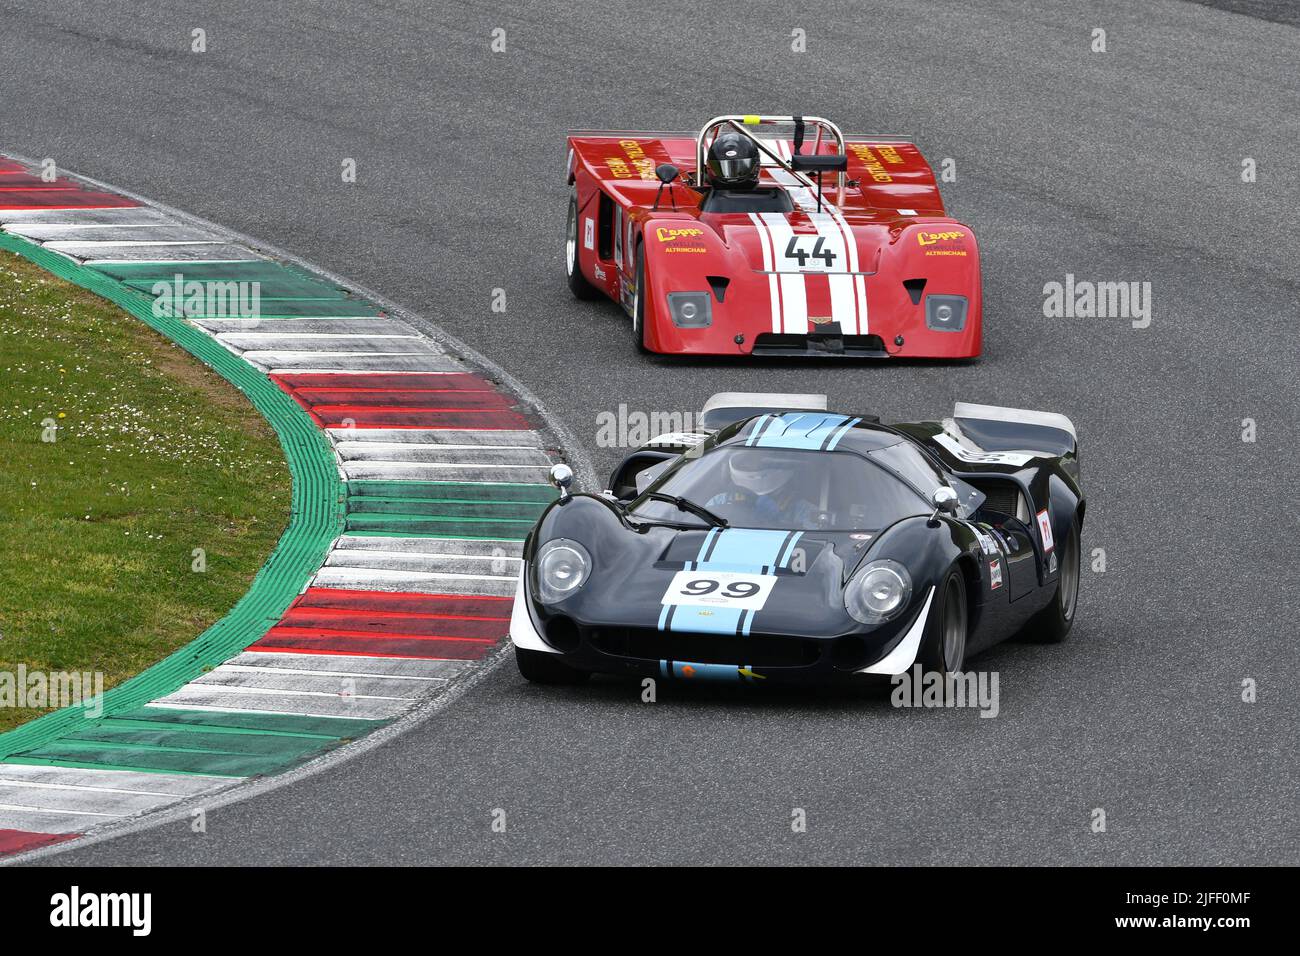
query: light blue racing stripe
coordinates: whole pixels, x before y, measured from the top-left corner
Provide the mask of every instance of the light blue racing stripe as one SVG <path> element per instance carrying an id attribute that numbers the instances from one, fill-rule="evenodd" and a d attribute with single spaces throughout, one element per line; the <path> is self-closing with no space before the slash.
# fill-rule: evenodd
<path id="1" fill-rule="evenodd" d="M 738 635 L 741 616 L 746 612 L 741 609 L 687 605 L 671 606 L 672 613 L 663 618 L 668 625 L 666 629 L 675 632 L 683 632 L 728 635 Z"/>
<path id="2" fill-rule="evenodd" d="M 833 451 L 847 432 L 862 420 L 860 418 L 853 418 L 848 422 L 832 436 L 825 449 L 827 451 Z"/>
<path id="3" fill-rule="evenodd" d="M 756 574 L 769 573 L 787 565 L 802 532 L 762 529 L 714 529 L 706 534 L 694 561 L 685 562 L 686 570 L 714 571 Z M 744 610 L 683 603 L 675 605 L 663 605 L 656 625 L 659 631 L 749 635 L 755 614 Z"/>
<path id="4" fill-rule="evenodd" d="M 671 662 L 663 662 L 664 666 L 671 663 L 673 677 L 696 680 L 727 681 L 739 682 L 741 678 L 740 668 L 733 664 L 718 664 L 683 662 L 675 661 Z"/>
<path id="5" fill-rule="evenodd" d="M 706 537 L 694 563 L 698 569 L 722 570 L 757 573 L 763 569 L 775 567 L 785 544 L 791 532 L 780 530 L 731 528 L 723 530 L 714 528 Z"/>
<path id="6" fill-rule="evenodd" d="M 779 416 L 767 427 L 760 432 L 757 424 L 747 443 L 755 447 L 809 450 L 828 450 L 831 442 L 837 443 L 856 421 L 844 415 L 816 412 L 812 413 L 787 413 Z"/>

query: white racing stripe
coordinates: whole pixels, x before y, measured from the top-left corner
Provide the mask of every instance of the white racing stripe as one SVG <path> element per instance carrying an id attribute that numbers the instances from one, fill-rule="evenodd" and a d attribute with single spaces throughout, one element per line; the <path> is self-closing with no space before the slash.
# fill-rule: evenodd
<path id="1" fill-rule="evenodd" d="M 771 238 L 765 225 L 760 217 L 754 213 L 747 214 L 755 227 L 760 243 L 764 270 L 767 274 L 770 302 L 770 311 L 773 333 L 782 332 L 782 312 L 778 278 L 775 274 L 775 265 Z"/>
<path id="2" fill-rule="evenodd" d="M 807 213 L 836 255 L 845 257 L 835 261 L 843 263 L 843 270 L 852 276 L 830 278 L 833 316 L 845 334 L 864 334 L 868 331 L 865 277 L 860 274 L 860 257 L 855 233 L 845 218 L 842 210 L 823 196 L 822 211 L 817 211 L 816 194 L 784 169 L 770 169 L 773 178 L 784 186 L 797 204 Z M 793 156 L 790 141 L 772 141 L 775 151 L 787 161 Z"/>
<path id="3" fill-rule="evenodd" d="M 782 313 L 782 331 L 789 333 L 806 334 L 808 330 L 808 313 L 806 284 L 803 274 L 785 270 L 790 267 L 783 262 L 784 251 L 795 236 L 785 213 L 763 213 L 759 216 L 767 228 L 772 241 L 778 265 Z"/>

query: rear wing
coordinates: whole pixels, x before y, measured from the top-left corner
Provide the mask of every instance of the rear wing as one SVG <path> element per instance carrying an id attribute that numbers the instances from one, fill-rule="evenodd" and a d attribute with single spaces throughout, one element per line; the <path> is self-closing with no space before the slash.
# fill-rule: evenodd
<path id="1" fill-rule="evenodd" d="M 944 420 L 942 431 L 930 438 L 956 459 L 970 464 L 1003 465 L 1022 467 L 1035 458 L 1078 458 L 1077 432 L 1070 419 L 1058 413 L 958 402 L 954 407 L 951 418 Z"/>
<path id="2" fill-rule="evenodd" d="M 832 194 L 843 176 L 850 187 L 856 185 L 861 194 L 853 193 L 842 203 L 845 209 L 897 210 L 903 216 L 945 216 L 946 212 L 933 171 L 915 144 L 905 137 L 888 135 L 870 136 L 854 134 L 843 136 L 842 145 L 831 136 L 816 145 L 811 139 L 804 148 L 804 154 L 822 156 L 842 154 L 847 156 L 847 169 L 824 177 Z M 684 184 L 699 186 L 699 133 L 650 131 L 576 130 L 567 134 L 566 182 L 572 185 L 581 170 L 617 197 L 632 203 L 651 203 L 660 185 L 655 172 L 657 165 L 670 162 L 682 171 Z M 793 172 L 793 143 L 788 133 L 773 133 L 773 125 L 746 129 L 756 133 L 761 142 L 760 157 L 768 182 L 775 176 L 807 186 L 812 180 L 802 172 Z"/>
<path id="3" fill-rule="evenodd" d="M 736 422 L 761 414 L 794 411 L 827 411 L 827 396 L 823 394 L 771 393 L 750 393 L 730 392 L 714 394 L 705 403 L 698 422 L 704 431 L 716 431 Z"/>

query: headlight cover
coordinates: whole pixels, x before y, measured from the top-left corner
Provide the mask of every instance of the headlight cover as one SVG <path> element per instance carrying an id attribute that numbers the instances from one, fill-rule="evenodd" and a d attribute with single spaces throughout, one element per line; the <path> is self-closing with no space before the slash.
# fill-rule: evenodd
<path id="1" fill-rule="evenodd" d="M 565 538 L 555 538 L 540 546 L 534 563 L 537 598 L 544 604 L 555 604 L 577 592 L 588 579 L 592 565 L 591 556 L 579 542 Z"/>
<path id="2" fill-rule="evenodd" d="M 870 625 L 880 624 L 898 615 L 907 607 L 912 591 L 911 578 L 905 567 L 897 562 L 885 558 L 870 562 L 859 570 L 850 581 L 844 590 L 844 602 L 846 610 L 857 622 Z"/>
<path id="3" fill-rule="evenodd" d="M 967 297 L 956 295 L 928 295 L 925 301 L 927 329 L 945 331 L 963 331 L 967 314 Z"/>
<path id="4" fill-rule="evenodd" d="M 671 318 L 677 328 L 708 328 L 711 324 L 711 295 L 706 292 L 674 292 L 667 295 Z"/>

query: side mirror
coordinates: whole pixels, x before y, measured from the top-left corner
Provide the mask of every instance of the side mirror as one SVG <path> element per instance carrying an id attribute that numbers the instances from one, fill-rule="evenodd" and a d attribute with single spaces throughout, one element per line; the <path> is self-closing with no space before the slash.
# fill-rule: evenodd
<path id="1" fill-rule="evenodd" d="M 567 465 L 560 462 L 551 467 L 549 475 L 551 482 L 560 492 L 560 501 L 566 500 L 571 496 L 569 489 L 572 483 L 573 477 L 572 469 Z"/>
<path id="2" fill-rule="evenodd" d="M 680 170 L 674 165 L 670 163 L 665 163 L 657 166 L 655 171 L 658 179 L 664 184 L 668 184 L 677 179 L 680 174 Z"/>
<path id="3" fill-rule="evenodd" d="M 932 516 L 932 520 L 942 513 L 953 515 L 957 513 L 959 505 L 959 498 L 956 492 L 951 487 L 942 486 L 934 490 L 931 499 L 932 503 L 935 508 L 935 512 Z"/>
<path id="4" fill-rule="evenodd" d="M 942 486 L 934 490 L 932 501 L 936 509 L 948 513 L 957 513 L 959 501 L 957 493 L 951 487 Z"/>

